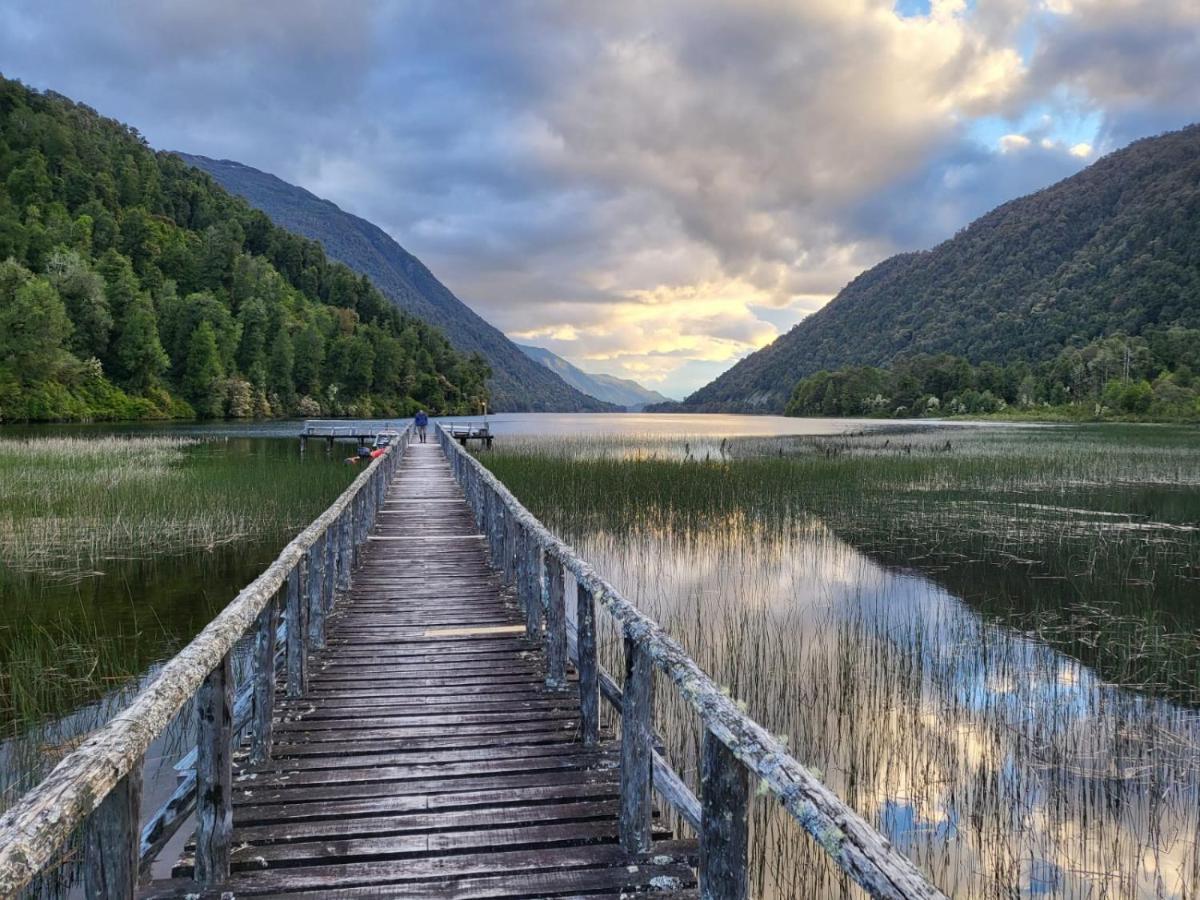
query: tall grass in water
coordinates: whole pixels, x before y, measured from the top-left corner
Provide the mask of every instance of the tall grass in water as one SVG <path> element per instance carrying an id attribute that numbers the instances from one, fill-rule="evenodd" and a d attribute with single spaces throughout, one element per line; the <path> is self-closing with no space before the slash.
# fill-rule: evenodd
<path id="1" fill-rule="evenodd" d="M 163 437 L 0 440 L 0 563 L 13 569 L 65 576 L 86 575 L 105 559 L 140 558 L 189 551 L 201 551 L 278 532 L 296 525 L 314 509 L 314 501 L 329 502 L 331 489 L 347 482 L 346 472 L 333 466 L 309 467 L 303 479 L 281 480 L 278 456 L 241 451 L 249 442 L 209 442 Z"/>
<path id="2" fill-rule="evenodd" d="M 258 440 L 207 441 L 157 437 L 0 440 L 0 737 L 9 736 L 106 695 L 176 649 L 253 578 L 287 540 L 326 507 L 353 477 L 353 470 L 321 459 L 298 460 L 293 443 Z"/>
<path id="3" fill-rule="evenodd" d="M 482 457 L 526 503 L 680 641 L 748 710 L 955 897 L 1196 897 L 1200 884 L 1196 838 L 1200 805 L 1200 737 L 1195 605 L 1200 456 L 1179 431 L 1146 429 L 1129 435 L 1100 430 L 866 435 L 823 441 L 728 442 L 698 455 L 695 441 L 588 448 L 570 441 L 507 448 Z M 854 895 L 820 850 L 768 801 L 760 800 L 753 812 L 752 864 L 759 897 L 822 897 Z M 695 785 L 700 734 L 693 715 L 660 685 L 657 720 L 669 757 Z M 604 646 L 606 665 L 619 675 L 619 646 L 610 632 Z"/>

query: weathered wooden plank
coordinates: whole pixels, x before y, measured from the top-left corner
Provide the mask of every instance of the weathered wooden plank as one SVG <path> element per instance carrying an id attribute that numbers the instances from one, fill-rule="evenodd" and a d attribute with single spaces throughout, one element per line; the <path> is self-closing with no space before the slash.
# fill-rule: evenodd
<path id="1" fill-rule="evenodd" d="M 357 887 L 394 897 L 406 884 L 417 885 L 410 897 L 455 897 L 458 882 L 465 886 L 461 896 L 479 897 L 470 887 L 474 882 L 461 880 L 505 874 L 508 878 L 534 879 L 541 873 L 606 873 L 606 877 L 642 876 L 633 882 L 648 891 L 651 879 L 661 874 L 691 881 L 686 869 L 694 858 L 691 846 L 661 841 L 646 858 L 632 858 L 620 846 L 612 844 L 468 854 L 407 860 L 401 868 L 391 860 L 273 869 L 234 875 L 225 887 L 236 896 L 268 895 L 273 892 L 327 891 L 332 883 L 340 894 Z M 176 896 L 196 888 L 182 880 L 164 886 L 167 893 L 150 892 L 147 897 Z M 631 861 L 638 866 L 638 872 L 628 872 Z M 439 882 L 450 893 L 437 893 Z M 529 893 L 539 896 L 535 887 Z"/>
<path id="2" fill-rule="evenodd" d="M 195 875 L 199 883 L 209 887 L 228 877 L 232 842 L 232 688 L 233 680 L 231 654 L 226 654 L 201 685 L 196 698 L 197 747 L 196 858 Z"/>
<path id="3" fill-rule="evenodd" d="M 84 837 L 84 889 L 87 897 L 120 899 L 134 897 L 138 877 L 140 834 L 139 822 L 142 788 L 142 764 L 140 759 L 108 794 L 88 820 Z"/>
<path id="4" fill-rule="evenodd" d="M 231 871 L 259 871 L 276 866 L 295 866 L 309 864 L 348 864 L 373 858 L 417 862 L 432 858 L 450 858 L 471 852 L 500 852 L 524 849 L 541 849 L 611 841 L 617 837 L 617 827 L 610 817 L 607 821 L 558 824 L 537 824 L 527 827 L 501 827 L 497 828 L 364 838 L 348 837 L 332 841 L 315 841 L 244 847 L 234 854 Z M 186 862 L 182 861 L 172 874 L 188 874 Z"/>
<path id="5" fill-rule="evenodd" d="M 589 770 L 581 777 L 579 772 L 566 770 L 528 774 L 502 774 L 482 778 L 460 777 L 406 783 L 401 794 L 393 783 L 365 783 L 336 788 L 323 787 L 313 788 L 298 797 L 294 792 L 257 791 L 252 788 L 235 789 L 235 818 L 240 823 L 286 821 L 297 818 L 316 819 L 335 816 L 345 809 L 347 815 L 364 814 L 363 809 L 375 809 L 377 804 L 411 804 L 403 808 L 423 808 L 412 804 L 426 805 L 433 808 L 460 795 L 488 796 L 503 793 L 528 795 L 536 800 L 536 792 L 593 789 L 613 797 L 618 796 L 616 770 Z"/>
<path id="6" fill-rule="evenodd" d="M 547 805 L 589 802 L 616 803 L 618 787 L 615 781 L 582 781 L 559 778 L 559 782 L 526 784 L 508 787 L 476 788 L 469 785 L 459 790 L 423 794 L 393 793 L 371 798 L 338 798 L 314 801 L 300 801 L 284 804 L 245 805 L 235 808 L 235 826 L 240 836 L 251 828 L 280 826 L 278 833 L 290 835 L 293 825 L 300 823 L 311 824 L 346 822 L 377 817 L 447 813 L 470 813 L 492 809 L 514 810 L 528 807 L 534 811 Z"/>
<path id="7" fill-rule="evenodd" d="M 700 833 L 700 891 L 704 900 L 746 900 L 749 896 L 748 851 L 748 817 L 749 783 L 746 769 L 721 741 L 706 731 L 702 739 L 701 764 L 701 791 L 702 817 Z"/>
<path id="8" fill-rule="evenodd" d="M 275 824 L 239 827 L 237 832 L 239 841 L 255 845 L 283 844 L 325 839 L 378 837 L 544 824 L 606 821 L 611 823 L 616 815 L 618 804 L 613 798 L 584 798 L 567 802 L 433 811 L 422 809 L 405 813 L 352 818 L 332 817 L 309 821 L 289 823 L 285 829 Z"/>
<path id="9" fill-rule="evenodd" d="M 577 667 L 579 678 L 580 713 L 582 722 L 582 738 L 585 746 L 594 746 L 599 740 L 599 670 L 595 616 L 595 603 L 590 590 L 581 584 L 577 588 Z"/>
<path id="10" fill-rule="evenodd" d="M 626 638 L 624 642 L 625 676 L 622 701 L 620 782 L 621 786 L 620 835 L 623 846 L 632 853 L 648 850 L 651 840 L 652 799 L 653 675 L 652 660 L 636 641 Z"/>

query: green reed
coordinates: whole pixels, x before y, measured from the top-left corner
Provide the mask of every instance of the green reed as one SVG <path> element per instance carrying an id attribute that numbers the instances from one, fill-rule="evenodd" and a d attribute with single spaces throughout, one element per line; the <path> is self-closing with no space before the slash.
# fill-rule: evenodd
<path id="1" fill-rule="evenodd" d="M 157 437 L 0 440 L 0 736 L 14 734 L 111 693 L 185 642 L 259 572 L 288 539 L 321 512 L 353 478 L 354 469 L 318 458 L 300 461 L 291 442 L 240 439 L 208 441 Z"/>

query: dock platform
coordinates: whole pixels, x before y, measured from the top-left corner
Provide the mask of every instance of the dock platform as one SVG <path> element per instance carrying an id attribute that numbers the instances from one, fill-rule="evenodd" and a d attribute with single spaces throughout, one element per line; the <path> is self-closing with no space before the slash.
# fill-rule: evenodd
<path id="1" fill-rule="evenodd" d="M 606 733 L 597 748 L 585 748 L 581 740 L 579 694 L 573 678 L 564 689 L 547 688 L 543 647 L 526 637 L 525 618 L 488 559 L 487 546 L 439 445 L 412 443 L 387 492 L 349 592 L 328 622 L 325 648 L 311 652 L 308 690 L 302 697 L 278 700 L 269 761 L 256 765 L 234 756 L 232 853 L 228 880 L 198 893 L 190 852 L 175 866 L 173 879 L 149 884 L 145 897 L 295 896 L 469 898 L 616 897 L 645 891 L 661 897 L 695 897 L 697 843 L 677 840 L 656 824 L 651 852 L 631 855 L 618 842 L 618 744 Z"/>

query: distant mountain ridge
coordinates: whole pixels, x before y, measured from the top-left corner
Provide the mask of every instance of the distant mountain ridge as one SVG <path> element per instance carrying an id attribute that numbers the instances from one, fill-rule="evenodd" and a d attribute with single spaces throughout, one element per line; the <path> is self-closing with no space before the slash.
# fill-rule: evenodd
<path id="1" fill-rule="evenodd" d="M 377 226 L 273 175 L 230 160 L 218 160 L 176 151 L 179 158 L 211 175 L 222 187 L 266 213 L 277 225 L 321 243 L 328 255 L 371 279 L 375 286 L 401 309 L 439 327 L 458 351 L 482 353 L 494 372 L 488 384 L 495 411 L 614 411 L 614 407 L 575 389 L 545 367 L 530 359 L 504 334 L 473 311 L 440 282 L 428 268 Z"/>
<path id="2" fill-rule="evenodd" d="M 781 412 L 797 380 L 818 371 L 854 365 L 886 365 L 903 355 L 953 353 L 974 363 L 1047 360 L 1065 345 L 1080 345 L 1117 330 L 1133 336 L 1155 325 L 1200 326 L 1200 124 L 1182 130 L 1138 141 L 1101 159 L 1075 175 L 1034 194 L 1005 203 L 931 250 L 893 256 L 855 278 L 829 304 L 670 409 L 705 411 Z"/>
<path id="3" fill-rule="evenodd" d="M 516 345 L 532 359 L 552 370 L 571 386 L 595 398 L 632 410 L 640 410 L 648 405 L 673 402 L 660 393 L 644 387 L 636 381 L 605 374 L 595 374 L 585 372 L 546 348 L 520 344 Z"/>

